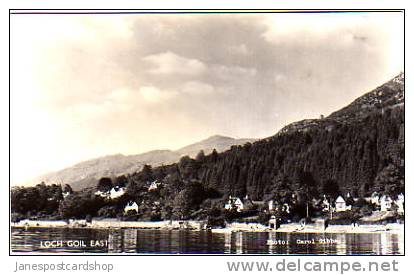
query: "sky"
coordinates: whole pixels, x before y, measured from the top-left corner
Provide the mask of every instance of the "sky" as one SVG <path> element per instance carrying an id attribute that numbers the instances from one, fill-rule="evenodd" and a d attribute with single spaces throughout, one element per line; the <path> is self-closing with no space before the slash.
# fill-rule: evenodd
<path id="1" fill-rule="evenodd" d="M 239 138 L 261 138 L 273 135 L 285 125 L 298 120 L 326 116 L 403 71 L 403 13 L 330 13 L 326 14 L 181 14 L 83 15 L 11 15 L 11 98 L 11 184 L 20 184 L 42 174 L 64 168 L 84 160 L 112 154 L 136 154 L 157 149 L 176 149 L 217 134 Z"/>

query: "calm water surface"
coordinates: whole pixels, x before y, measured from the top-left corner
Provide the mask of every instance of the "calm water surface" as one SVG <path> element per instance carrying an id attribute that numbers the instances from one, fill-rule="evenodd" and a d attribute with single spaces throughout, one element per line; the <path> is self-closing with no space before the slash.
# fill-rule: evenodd
<path id="1" fill-rule="evenodd" d="M 207 231 L 163 230 L 125 229 L 108 229 L 36 228 L 22 229 L 12 228 L 11 249 L 13 253 L 31 252 L 40 253 L 148 253 L 179 254 L 373 254 L 380 255 L 404 253 L 404 236 L 399 234 L 383 233 L 357 234 L 330 234 L 262 232 L 249 232 L 215 233 Z M 59 247 L 52 247 L 50 241 L 60 241 Z"/>

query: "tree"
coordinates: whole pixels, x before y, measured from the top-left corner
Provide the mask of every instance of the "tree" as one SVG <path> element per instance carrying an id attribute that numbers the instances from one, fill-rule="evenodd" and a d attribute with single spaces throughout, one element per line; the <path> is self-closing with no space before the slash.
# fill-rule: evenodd
<path id="1" fill-rule="evenodd" d="M 101 196 L 96 196 L 90 191 L 75 193 L 60 202 L 59 208 L 59 212 L 62 217 L 66 219 L 67 218 L 84 218 L 88 215 L 92 216 L 96 216 L 99 209 L 106 205 L 105 201 Z"/>
<path id="2" fill-rule="evenodd" d="M 323 181 L 322 188 L 322 193 L 332 199 L 336 198 L 340 192 L 339 189 L 337 182 L 331 179 L 330 179 Z"/>
<path id="3" fill-rule="evenodd" d="M 36 212 L 40 209 L 42 209 L 38 207 L 41 205 L 40 199 L 40 195 L 38 189 L 34 187 L 13 187 L 11 190 L 11 211 L 23 214 L 27 214 L 29 211 Z"/>
<path id="4" fill-rule="evenodd" d="M 218 159 L 218 153 L 216 149 L 213 149 L 212 153 L 210 155 L 211 160 L 214 162 L 216 162 Z"/>
<path id="5" fill-rule="evenodd" d="M 152 166 L 150 165 L 145 164 L 143 167 L 142 171 L 139 174 L 139 180 L 145 182 L 150 182 L 154 180 L 153 175 Z"/>
<path id="6" fill-rule="evenodd" d="M 97 190 L 101 191 L 102 192 L 109 192 L 112 188 L 113 186 L 111 178 L 105 177 L 104 177 L 100 179 L 97 185 Z"/>
<path id="7" fill-rule="evenodd" d="M 197 170 L 198 166 L 195 160 L 190 158 L 189 156 L 183 156 L 180 160 L 177 166 L 178 166 L 179 172 L 182 178 L 189 180 L 197 178 Z"/>
<path id="8" fill-rule="evenodd" d="M 195 159 L 197 162 L 203 162 L 205 159 L 205 154 L 203 150 L 200 150 Z"/>
<path id="9" fill-rule="evenodd" d="M 118 177 L 116 177 L 115 181 L 114 186 L 122 187 L 126 187 L 126 186 L 128 182 L 128 178 L 126 177 L 128 176 L 122 175 Z"/>
<path id="10" fill-rule="evenodd" d="M 220 228 L 225 227 L 225 222 L 223 216 L 222 210 L 220 208 L 216 207 L 211 207 L 207 212 L 207 226 L 211 228 L 215 228 L 219 227 Z"/>
<path id="11" fill-rule="evenodd" d="M 99 209 L 97 213 L 98 216 L 108 218 L 113 218 L 117 217 L 117 210 L 116 206 L 108 205 Z"/>
<path id="12" fill-rule="evenodd" d="M 70 185 L 69 184 L 65 184 L 64 188 L 63 189 L 64 194 L 65 193 L 72 194 L 73 192 L 73 191 Z"/>
<path id="13" fill-rule="evenodd" d="M 381 172 L 378 175 L 375 180 L 375 184 L 379 190 L 380 191 L 385 191 L 385 193 L 389 194 L 394 197 L 395 197 L 400 193 L 404 192 L 404 187 L 402 183 L 404 182 L 404 177 L 401 173 L 397 166 L 391 163 L 387 166 L 383 168 Z"/>
<path id="14" fill-rule="evenodd" d="M 32 187 L 13 187 L 10 194 L 11 198 L 11 211 L 14 212 L 26 215 L 41 216 L 44 215 L 57 214 L 59 203 L 63 198 L 61 186 L 56 184 L 48 185 L 42 183 Z"/>
<path id="15" fill-rule="evenodd" d="M 183 190 L 179 192 L 177 196 L 175 196 L 173 203 L 173 207 L 172 212 L 175 217 L 179 219 L 185 219 L 189 216 L 190 210 L 190 199 L 186 190 Z"/>

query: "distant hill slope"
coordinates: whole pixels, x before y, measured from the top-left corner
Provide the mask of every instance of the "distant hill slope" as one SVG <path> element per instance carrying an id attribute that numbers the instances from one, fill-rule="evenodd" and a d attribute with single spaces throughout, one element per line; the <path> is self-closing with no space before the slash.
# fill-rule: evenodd
<path id="1" fill-rule="evenodd" d="M 210 154 L 215 148 L 217 152 L 222 152 L 228 149 L 234 145 L 242 145 L 250 142 L 254 142 L 256 139 L 234 139 L 234 138 L 217 135 L 215 135 L 197 143 L 186 146 L 176 151 L 180 156 L 188 155 L 192 157 L 196 156 L 199 151 L 203 150 L 205 154 Z"/>
<path id="2" fill-rule="evenodd" d="M 29 185 L 37 184 L 43 181 L 47 184 L 55 183 L 70 184 L 74 190 L 79 190 L 94 185 L 101 177 L 112 176 L 137 172 L 146 164 L 157 166 L 169 164 L 176 162 L 184 155 L 188 155 L 193 158 L 200 150 L 204 150 L 205 154 L 211 153 L 214 148 L 218 152 L 222 152 L 234 145 L 242 145 L 246 143 L 256 141 L 253 139 L 236 139 L 229 137 L 215 135 L 196 143 L 184 147 L 176 151 L 168 150 L 157 150 L 135 155 L 126 155 L 119 154 L 106 156 L 81 162 L 70 167 L 35 178 Z"/>
<path id="3" fill-rule="evenodd" d="M 347 123 L 347 124 L 363 120 L 366 117 L 375 112 L 384 112 L 388 109 L 404 105 L 404 73 L 400 73 L 400 74 L 384 84 L 354 100 L 352 103 L 328 116 L 329 117 L 318 119 L 307 119 L 289 124 L 280 130 L 278 134 L 288 133 L 298 131 L 307 131 L 313 128 L 324 127 L 329 130 L 331 129 L 336 125 Z"/>
<path id="4" fill-rule="evenodd" d="M 352 103 L 336 112 L 333 113 L 327 118 L 332 119 L 339 121 L 346 121 L 350 122 L 351 119 L 362 118 L 373 112 L 379 111 L 383 111 L 389 108 L 393 108 L 400 105 L 404 104 L 404 73 L 400 73 L 400 74 L 384 84 L 356 99 Z"/>

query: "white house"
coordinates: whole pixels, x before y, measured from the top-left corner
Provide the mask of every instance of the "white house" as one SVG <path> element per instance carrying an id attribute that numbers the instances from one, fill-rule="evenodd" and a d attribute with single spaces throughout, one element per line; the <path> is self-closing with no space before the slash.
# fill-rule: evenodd
<path id="1" fill-rule="evenodd" d="M 272 215 L 271 218 L 270 217 L 268 224 L 269 222 L 269 228 L 276 229 L 278 229 L 277 219 L 276 216 Z"/>
<path id="2" fill-rule="evenodd" d="M 131 210 L 135 210 L 138 214 L 138 206 L 136 202 L 133 202 L 131 201 L 125 206 L 124 211 L 126 213 Z"/>
<path id="3" fill-rule="evenodd" d="M 113 199 L 120 197 L 125 194 L 126 188 L 124 187 L 120 187 L 122 188 L 117 187 L 110 189 L 110 198 Z"/>
<path id="4" fill-rule="evenodd" d="M 325 195 L 324 194 L 324 198 L 322 202 L 322 211 L 325 212 L 329 212 L 331 208 L 330 202 L 329 201 Z"/>
<path id="5" fill-rule="evenodd" d="M 396 203 L 398 208 L 398 213 L 403 214 L 404 212 L 404 206 L 405 198 L 404 193 L 403 195 L 402 193 L 398 195 Z"/>
<path id="6" fill-rule="evenodd" d="M 238 212 L 240 212 L 244 209 L 244 205 L 241 199 L 237 197 L 235 197 L 229 196 L 229 199 L 227 203 L 226 203 L 224 208 L 228 210 L 230 210 L 234 207 L 236 208 Z"/>
<path id="7" fill-rule="evenodd" d="M 161 184 L 160 182 L 154 181 L 152 183 L 151 181 L 149 188 L 148 186 L 148 191 L 153 191 L 157 189 L 158 189 Z"/>
<path id="8" fill-rule="evenodd" d="M 120 197 L 125 193 L 126 189 L 125 187 L 119 188 L 121 187 L 113 187 L 112 189 L 107 192 L 105 192 L 99 191 L 99 190 L 94 193 L 95 195 L 109 199 L 114 199 Z"/>
<path id="9" fill-rule="evenodd" d="M 391 210 L 392 204 L 393 202 L 389 195 L 383 195 L 380 199 L 381 212 L 382 211 L 387 211 Z"/>
<path id="10" fill-rule="evenodd" d="M 335 202 L 335 211 L 338 212 L 346 211 L 351 209 L 351 206 L 347 206 L 346 203 L 346 202 L 342 196 L 338 196 Z"/>
<path id="11" fill-rule="evenodd" d="M 278 206 L 279 205 L 277 201 L 271 200 L 268 203 L 268 207 L 269 211 L 272 211 L 277 210 Z M 280 211 L 288 213 L 290 213 L 290 205 L 287 203 L 283 203 L 285 204 L 281 204 L 281 208 Z"/>

